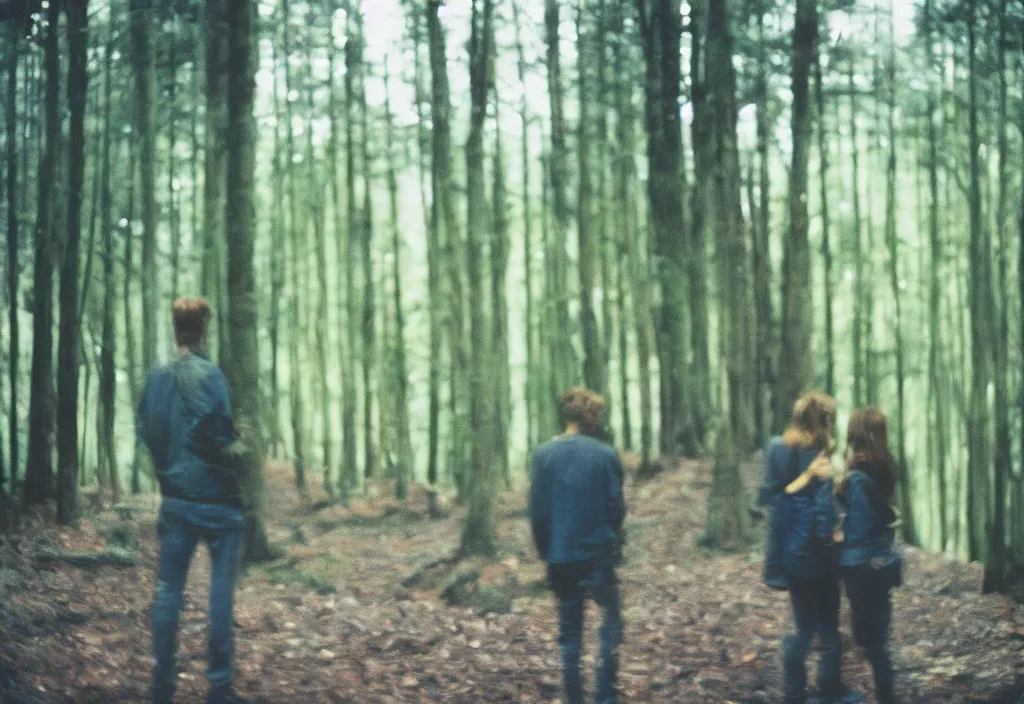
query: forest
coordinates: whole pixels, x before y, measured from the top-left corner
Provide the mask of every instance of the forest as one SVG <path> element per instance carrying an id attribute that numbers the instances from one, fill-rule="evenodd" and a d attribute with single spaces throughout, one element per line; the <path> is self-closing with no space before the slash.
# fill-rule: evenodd
<path id="1" fill-rule="evenodd" d="M 753 573 L 743 558 L 764 538 L 755 502 L 760 448 L 787 425 L 795 399 L 807 389 L 822 389 L 839 400 L 840 450 L 845 419 L 855 407 L 877 404 L 890 416 L 902 541 L 924 566 L 969 585 L 969 607 L 1003 614 L 1011 662 L 990 689 L 934 673 L 908 701 L 998 701 L 1000 677 L 1024 687 L 1024 2 L 1020 0 L 0 0 L 0 215 L 7 232 L 0 322 L 0 527 L 13 546 L 48 536 L 52 549 L 98 546 L 114 524 L 136 526 L 128 543 L 152 553 L 156 480 L 134 424 L 146 372 L 175 355 L 170 303 L 181 296 L 205 296 L 215 310 L 207 353 L 225 371 L 237 420 L 252 448 L 245 487 L 248 562 L 332 598 L 372 601 L 372 590 L 342 598 L 338 585 L 297 568 L 311 532 L 372 551 L 378 537 L 396 563 L 351 573 L 413 572 L 416 558 L 448 551 L 487 581 L 523 539 L 515 514 L 529 480 L 529 453 L 560 430 L 554 400 L 563 388 L 584 384 L 608 399 L 608 435 L 624 455 L 632 499 L 648 503 L 635 519 L 637 561 L 660 565 L 699 559 L 708 574 Z M 704 701 L 740 696 L 697 675 L 671 674 L 636 701 Z M 0 549 L 0 590 L 37 583 Z M 123 584 L 107 565 L 74 588 L 98 594 Z M 448 695 L 431 701 L 480 701 L 456 682 L 433 683 Z M 61 602 L 70 586 L 44 579 L 39 591 Z M 81 683 L 77 701 L 114 701 Z M 650 487 L 689 493 L 677 508 Z M 546 701 L 544 685 L 507 701 Z"/>

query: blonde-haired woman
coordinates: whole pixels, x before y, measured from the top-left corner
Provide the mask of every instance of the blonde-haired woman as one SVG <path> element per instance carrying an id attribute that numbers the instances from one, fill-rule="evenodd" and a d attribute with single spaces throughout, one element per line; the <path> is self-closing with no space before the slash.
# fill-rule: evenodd
<path id="1" fill-rule="evenodd" d="M 807 700 L 806 662 L 815 633 L 820 633 L 823 651 L 818 670 L 818 685 L 822 704 L 851 704 L 862 701 L 860 697 L 843 686 L 841 675 L 842 641 L 838 631 L 840 599 L 838 548 L 832 539 L 835 522 L 831 481 L 815 470 L 823 464 L 814 460 L 830 456 L 835 447 L 836 402 L 831 396 L 817 391 L 806 393 L 795 402 L 791 423 L 782 436 L 771 440 L 765 450 L 765 482 L 760 502 L 773 508 L 765 560 L 765 582 L 772 588 L 789 590 L 796 632 L 782 640 L 785 704 L 805 704 Z"/>

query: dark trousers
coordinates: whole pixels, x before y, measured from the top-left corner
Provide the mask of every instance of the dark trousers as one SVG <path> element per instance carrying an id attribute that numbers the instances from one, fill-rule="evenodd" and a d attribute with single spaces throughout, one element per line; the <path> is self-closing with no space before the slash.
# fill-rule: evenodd
<path id="1" fill-rule="evenodd" d="M 894 704 L 896 700 L 894 689 L 894 673 L 889 646 L 889 635 L 892 610 L 890 589 L 883 575 L 870 565 L 843 568 L 843 579 L 850 604 L 855 643 L 864 649 L 874 673 L 876 698 L 880 704 Z"/>
<path id="2" fill-rule="evenodd" d="M 243 545 L 244 523 L 241 509 L 227 506 L 191 503 L 174 499 L 164 499 L 159 516 L 160 563 L 152 619 L 154 660 L 152 694 L 154 703 L 163 704 L 173 700 L 177 676 L 175 664 L 179 618 L 189 564 L 199 541 L 208 544 L 212 565 L 209 598 L 209 660 L 208 675 L 211 691 L 229 688 L 233 674 L 233 593 L 239 552 Z"/>
<path id="3" fill-rule="evenodd" d="M 806 662 L 815 634 L 820 634 L 822 651 L 818 671 L 818 685 L 823 701 L 830 702 L 839 700 L 845 692 L 841 679 L 842 643 L 838 628 L 839 622 L 840 590 L 838 570 L 830 568 L 818 578 L 790 585 L 789 589 L 796 631 L 783 640 L 784 689 L 787 704 L 803 704 L 806 700 Z"/>
<path id="4" fill-rule="evenodd" d="M 614 704 L 618 701 L 617 692 L 618 647 L 622 637 L 622 625 L 618 581 L 612 559 L 596 559 L 583 562 L 549 565 L 549 579 L 558 600 L 560 631 L 560 644 L 567 704 L 580 704 L 584 702 L 579 663 L 581 650 L 585 601 L 589 597 L 603 610 L 603 622 L 600 632 L 600 662 L 597 672 L 597 704 Z"/>

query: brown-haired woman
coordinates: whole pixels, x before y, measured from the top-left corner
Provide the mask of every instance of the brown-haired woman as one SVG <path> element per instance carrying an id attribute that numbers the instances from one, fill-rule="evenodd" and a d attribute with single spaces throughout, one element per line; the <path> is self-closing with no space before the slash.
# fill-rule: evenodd
<path id="1" fill-rule="evenodd" d="M 819 664 L 818 681 L 822 704 L 861 702 L 861 698 L 843 686 L 841 678 L 842 643 L 838 628 L 840 600 L 838 548 L 832 538 L 835 521 L 831 482 L 821 468 L 829 463 L 816 459 L 829 457 L 834 450 L 836 403 L 829 395 L 819 392 L 809 392 L 800 397 L 794 405 L 792 422 L 781 438 L 771 439 L 765 451 L 765 484 L 762 489 L 761 503 L 773 507 L 765 559 L 765 581 L 772 588 L 789 590 L 796 631 L 783 640 L 784 691 L 786 704 L 806 703 L 806 662 L 815 633 L 821 634 L 823 653 Z"/>
<path id="2" fill-rule="evenodd" d="M 888 645 L 891 616 L 891 588 L 899 586 L 901 560 L 894 548 L 896 514 L 892 507 L 895 484 L 893 461 L 888 445 L 886 416 L 878 408 L 867 407 L 855 410 L 849 420 L 847 432 L 847 472 L 839 487 L 840 502 L 845 511 L 840 558 L 841 571 L 851 609 L 855 642 L 864 648 L 874 673 L 876 697 L 880 704 L 891 704 L 895 702 L 893 669 Z"/>

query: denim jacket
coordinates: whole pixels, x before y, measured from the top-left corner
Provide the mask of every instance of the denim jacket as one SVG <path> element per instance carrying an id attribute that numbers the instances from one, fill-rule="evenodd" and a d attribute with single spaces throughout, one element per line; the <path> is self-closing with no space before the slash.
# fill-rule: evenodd
<path id="1" fill-rule="evenodd" d="M 236 439 L 229 393 L 224 375 L 215 365 L 196 354 L 186 354 L 151 372 L 146 381 L 137 410 L 136 429 L 138 439 L 149 449 L 163 496 L 192 502 L 241 506 L 241 494 L 239 482 L 225 451 Z"/>
<path id="2" fill-rule="evenodd" d="M 556 438 L 537 448 L 532 459 L 532 478 L 530 492 L 530 517 L 534 541 L 540 557 L 550 564 L 579 562 L 598 557 L 614 558 L 625 514 L 622 486 L 623 470 L 617 452 L 610 446 L 587 436 L 573 435 Z"/>
<path id="3" fill-rule="evenodd" d="M 765 452 L 765 481 L 761 489 L 759 503 L 771 507 L 769 531 L 765 552 L 764 577 L 766 584 L 777 589 L 786 589 L 790 584 L 811 581 L 825 573 L 827 567 L 834 562 L 835 552 L 832 537 L 836 522 L 836 514 L 831 481 L 814 479 L 803 490 L 791 495 L 785 492 L 785 487 L 806 470 L 818 455 L 816 448 L 792 448 L 785 445 L 779 437 L 768 442 Z"/>
<path id="4" fill-rule="evenodd" d="M 839 497 L 840 503 L 846 513 L 843 522 L 844 539 L 840 551 L 840 563 L 844 568 L 870 564 L 876 559 L 884 561 L 892 559 L 894 551 L 895 530 L 893 526 L 896 517 L 894 511 L 880 494 L 877 484 L 869 475 L 862 471 L 858 471 L 855 464 L 850 470 Z"/>

